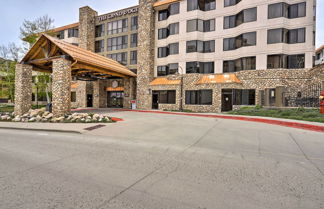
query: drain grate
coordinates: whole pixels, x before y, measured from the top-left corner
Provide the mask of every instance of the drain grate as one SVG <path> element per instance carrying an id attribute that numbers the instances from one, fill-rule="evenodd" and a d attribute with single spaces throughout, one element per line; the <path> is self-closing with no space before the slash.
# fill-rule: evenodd
<path id="1" fill-rule="evenodd" d="M 101 128 L 107 126 L 105 125 L 94 125 L 96 126 L 92 126 L 84 129 L 85 130 L 90 131 Z"/>

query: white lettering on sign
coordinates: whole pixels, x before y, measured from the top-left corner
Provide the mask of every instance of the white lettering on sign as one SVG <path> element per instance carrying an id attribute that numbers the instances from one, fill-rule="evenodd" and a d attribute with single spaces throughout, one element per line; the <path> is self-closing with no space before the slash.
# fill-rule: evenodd
<path id="1" fill-rule="evenodd" d="M 117 17 L 123 16 L 129 14 L 136 13 L 138 12 L 138 8 L 136 7 L 137 8 L 132 8 L 124 10 L 123 10 L 113 13 L 106 14 L 98 17 L 98 21 L 100 22 L 103 21 Z"/>

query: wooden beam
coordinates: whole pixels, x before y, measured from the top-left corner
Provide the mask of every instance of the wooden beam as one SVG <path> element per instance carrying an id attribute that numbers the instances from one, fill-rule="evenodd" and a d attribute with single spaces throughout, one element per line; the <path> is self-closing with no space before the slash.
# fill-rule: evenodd
<path id="1" fill-rule="evenodd" d="M 123 78 L 124 78 L 128 77 L 122 74 L 110 71 L 95 67 L 92 66 L 79 63 L 75 65 L 75 68 L 83 69 L 87 69 L 91 71 L 98 72 L 103 74 L 107 74 Z"/>
<path id="2" fill-rule="evenodd" d="M 44 58 L 40 59 L 32 60 L 26 63 L 31 64 L 40 64 L 49 62 L 53 60 L 53 59 L 62 58 L 62 56 L 53 56 L 55 57 Z"/>

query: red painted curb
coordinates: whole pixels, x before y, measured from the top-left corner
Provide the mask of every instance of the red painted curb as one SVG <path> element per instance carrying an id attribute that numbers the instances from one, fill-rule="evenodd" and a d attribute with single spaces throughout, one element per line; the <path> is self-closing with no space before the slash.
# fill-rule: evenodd
<path id="1" fill-rule="evenodd" d="M 319 132 L 324 132 L 324 126 L 320 126 L 314 125 L 295 122 L 284 121 L 278 120 L 260 118 L 256 118 L 237 116 L 217 115 L 197 114 L 184 113 L 176 112 L 153 111 L 142 110 L 119 109 L 121 110 L 115 110 L 117 111 L 131 111 L 135 112 L 152 113 L 162 114 L 177 115 L 190 116 L 195 117 L 216 118 L 226 119 L 237 120 L 253 122 L 265 123 L 268 124 L 277 125 L 294 128 L 307 130 Z"/>
<path id="2" fill-rule="evenodd" d="M 119 122 L 124 121 L 124 120 L 120 118 L 112 117 L 111 119 L 115 122 Z"/>

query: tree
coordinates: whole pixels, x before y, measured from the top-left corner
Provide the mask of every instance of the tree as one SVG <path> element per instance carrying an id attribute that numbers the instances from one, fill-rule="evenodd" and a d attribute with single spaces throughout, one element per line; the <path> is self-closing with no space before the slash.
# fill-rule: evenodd
<path id="1" fill-rule="evenodd" d="M 0 56 L 2 59 L 0 63 L 0 76 L 2 77 L 2 81 L 0 82 L 1 96 L 1 97 L 5 97 L 8 98 L 13 101 L 14 100 L 15 78 L 15 66 L 20 58 L 22 54 L 22 49 L 14 43 L 9 43 L 8 46 L 3 46 L 5 45 L 0 46 Z"/>
<path id="2" fill-rule="evenodd" d="M 47 14 L 43 16 L 38 18 L 32 21 L 28 20 L 24 20 L 21 27 L 20 28 L 20 37 L 27 46 L 25 49 L 26 51 L 31 48 L 33 44 L 37 41 L 37 37 L 38 38 L 40 33 L 52 34 L 52 30 L 54 27 L 53 22 L 54 24 L 54 19 L 50 18 Z M 50 92 L 49 92 L 51 80 L 50 75 L 47 73 L 37 73 L 35 79 L 35 86 L 36 90 L 35 95 L 36 103 L 38 100 L 39 95 L 45 94 L 47 99 L 47 102 L 50 103 L 51 101 Z"/>

